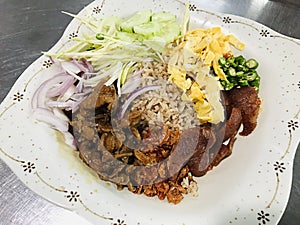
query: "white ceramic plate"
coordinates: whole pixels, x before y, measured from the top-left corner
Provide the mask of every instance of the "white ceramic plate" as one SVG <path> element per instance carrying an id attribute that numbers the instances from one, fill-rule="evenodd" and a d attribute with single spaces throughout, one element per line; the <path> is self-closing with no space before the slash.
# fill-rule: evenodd
<path id="1" fill-rule="evenodd" d="M 0 106 L 0 156 L 20 178 L 25 184 L 37 193 L 55 203 L 77 212 L 96 224 L 132 225 L 137 224 L 207 224 L 211 225 L 228 224 L 277 224 L 286 206 L 291 188 L 293 160 L 300 136 L 299 121 L 300 97 L 299 99 L 300 86 L 299 73 L 300 41 L 281 35 L 262 25 L 250 20 L 231 15 L 223 15 L 202 10 L 198 5 L 190 4 L 191 17 L 193 26 L 202 26 L 206 27 L 221 26 L 224 33 L 232 33 L 248 45 L 242 54 L 255 58 L 260 62 L 259 72 L 262 78 L 260 95 L 263 100 L 258 126 L 252 135 L 245 138 L 239 137 L 235 144 L 232 156 L 225 160 L 214 170 L 198 180 L 199 188 L 199 198 L 187 197 L 179 204 L 175 206 L 164 201 L 135 195 L 126 191 L 117 191 L 115 186 L 104 183 L 78 159 L 78 154 L 62 143 L 61 137 L 46 125 L 35 121 L 31 117 L 30 101 L 34 92 L 41 83 L 51 75 L 51 61 L 43 55 L 22 74 Z M 91 15 L 99 18 L 110 15 L 129 16 L 139 10 L 151 8 L 155 11 L 166 10 L 181 16 L 185 6 L 178 1 L 134 0 L 128 4 L 128 0 L 100 0 L 92 3 L 79 14 L 83 16 Z M 72 38 L 79 35 L 84 26 L 74 19 L 66 30 L 62 38 L 50 51 L 54 52 L 72 44 Z"/>

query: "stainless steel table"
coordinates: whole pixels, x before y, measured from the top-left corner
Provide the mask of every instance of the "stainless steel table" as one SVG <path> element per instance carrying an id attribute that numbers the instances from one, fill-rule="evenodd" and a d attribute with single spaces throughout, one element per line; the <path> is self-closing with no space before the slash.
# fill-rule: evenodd
<path id="1" fill-rule="evenodd" d="M 52 45 L 56 43 L 70 20 L 68 16 L 61 14 L 61 10 L 72 12 L 77 12 L 92 1 L 88 0 L 0 0 L 0 101 L 2 101 L 15 81 L 27 66 L 28 66 L 39 56 L 41 51 L 49 49 Z M 25 225 L 64 224 L 88 224 L 74 214 L 47 201 L 35 194 L 23 185 L 19 180 L 4 163 L 0 159 L 0 224 L 6 225 L 11 224 Z M 300 0 L 279 0 L 275 1 L 261 0 L 199 0 L 204 8 L 215 11 L 234 14 L 242 16 L 258 21 L 283 34 L 293 37 L 300 38 Z M 295 158 L 294 177 L 291 195 L 288 205 L 280 224 L 283 225 L 300 225 L 300 149 L 298 145 L 298 153 Z"/>

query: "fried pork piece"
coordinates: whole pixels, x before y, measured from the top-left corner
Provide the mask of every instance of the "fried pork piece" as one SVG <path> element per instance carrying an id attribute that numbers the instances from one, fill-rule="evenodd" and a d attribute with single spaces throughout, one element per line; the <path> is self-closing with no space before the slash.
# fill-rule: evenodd
<path id="1" fill-rule="evenodd" d="M 237 133 L 237 129 L 236 132 L 232 135 L 231 136 L 228 144 L 222 144 L 223 140 L 222 136 L 215 139 L 212 146 L 204 145 L 206 144 L 199 145 L 201 151 L 197 151 L 191 158 L 187 164 L 193 176 L 199 177 L 203 176 L 209 171 L 213 169 L 213 167 L 217 166 L 221 161 L 230 155 L 231 155 L 234 141 Z"/>
<path id="2" fill-rule="evenodd" d="M 256 128 L 258 115 L 259 115 L 259 111 L 261 103 L 261 100 L 259 99 L 257 91 L 252 87 L 243 87 L 239 88 L 235 88 L 229 91 L 228 91 L 227 95 L 231 106 L 240 110 L 242 115 L 242 119 L 243 129 L 239 134 L 243 136 L 246 136 L 253 132 L 254 129 Z"/>
<path id="3" fill-rule="evenodd" d="M 225 132 L 223 140 L 224 141 L 228 140 L 230 138 L 235 136 L 241 125 L 242 119 L 242 115 L 241 111 L 237 108 L 232 108 L 231 113 L 227 121 L 226 120 L 225 128 Z"/>
<path id="4" fill-rule="evenodd" d="M 195 138 L 198 138 L 198 144 L 195 152 L 188 162 L 187 164 L 189 168 L 193 175 L 198 177 L 202 176 L 206 173 L 208 168 L 210 164 L 209 157 L 209 151 L 216 143 L 216 139 L 217 141 L 215 134 L 210 126 L 204 126 L 200 128 L 200 132 L 198 133 L 191 133 L 191 136 L 195 136 Z"/>
<path id="5" fill-rule="evenodd" d="M 235 137 L 242 123 L 243 125 L 243 131 L 239 134 L 247 137 L 255 128 L 257 123 L 257 119 L 261 102 L 255 89 L 251 87 L 244 87 L 240 88 L 237 88 L 223 93 L 224 100 L 228 118 L 224 127 L 224 125 L 213 131 L 210 127 L 206 127 L 206 134 L 210 133 L 211 135 L 205 135 L 204 131 L 200 133 L 199 140 L 198 149 L 191 159 L 189 160 L 188 165 L 191 171 L 194 176 L 203 176 L 210 170 L 231 154 Z M 213 140 L 213 145 L 209 145 L 207 144 L 209 140 Z M 229 143 L 226 145 L 222 143 L 229 139 Z"/>
<path id="6" fill-rule="evenodd" d="M 210 169 L 217 166 L 221 161 L 231 155 L 234 142 L 236 140 L 235 137 L 235 133 L 231 139 L 230 137 L 229 143 L 227 145 L 223 144 L 218 152 L 218 154 L 214 157 L 210 166 Z"/>

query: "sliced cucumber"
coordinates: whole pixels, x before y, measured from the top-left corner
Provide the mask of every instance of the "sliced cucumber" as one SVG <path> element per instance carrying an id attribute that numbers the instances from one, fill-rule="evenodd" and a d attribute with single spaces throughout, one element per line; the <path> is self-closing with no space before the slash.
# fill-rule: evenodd
<path id="1" fill-rule="evenodd" d="M 133 27 L 136 26 L 146 23 L 147 23 L 151 20 L 152 14 L 152 10 L 145 10 L 147 11 L 142 11 L 138 12 L 135 14 L 130 18 L 126 20 L 120 24 L 121 30 L 124 31 L 132 33 L 133 31 Z"/>
<path id="2" fill-rule="evenodd" d="M 161 22 L 175 22 L 176 20 L 176 16 L 170 13 L 166 12 L 159 12 L 152 15 L 152 21 Z"/>
<path id="3" fill-rule="evenodd" d="M 150 22 L 142 24 L 133 27 L 133 30 L 135 33 L 143 35 L 147 37 L 158 34 L 160 32 L 161 28 L 160 24 L 157 22 Z"/>

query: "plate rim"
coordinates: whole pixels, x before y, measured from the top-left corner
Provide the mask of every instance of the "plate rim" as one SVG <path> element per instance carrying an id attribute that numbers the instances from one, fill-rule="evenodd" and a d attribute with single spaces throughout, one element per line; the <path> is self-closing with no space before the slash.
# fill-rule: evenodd
<path id="1" fill-rule="evenodd" d="M 277 35 L 273 38 L 278 38 L 283 39 L 287 41 L 290 41 L 300 46 L 300 40 L 292 37 L 290 37 L 273 30 L 265 25 L 259 23 L 253 20 L 239 16 L 231 14 L 219 13 L 217 12 L 215 13 L 208 10 L 204 10 L 200 9 L 204 12 L 212 13 L 219 16 L 223 18 L 227 17 L 231 18 L 235 18 L 238 20 L 249 22 L 253 23 L 255 26 L 259 26 L 266 29 L 268 31 L 273 31 L 271 32 Z M 14 96 L 13 88 L 19 83 L 25 73 L 31 69 L 32 65 L 39 61 L 39 60 L 43 59 L 43 56 L 41 56 L 28 66 L 26 69 L 18 78 L 5 98 L 2 102 L 0 106 L 0 109 L 2 109 L 2 112 L 0 114 L 0 119 L 8 109 L 5 106 L 6 102 L 11 99 L 11 96 Z M 67 26 L 65 30 L 59 40 L 51 47 L 50 51 L 53 49 L 63 41 L 63 39 L 67 34 L 68 29 L 72 23 L 75 19 L 72 19 L 72 20 Z M 12 166 L 6 162 L 8 160 L 4 159 L 3 154 L 0 154 L 1 160 L 2 158 L 15 174 L 15 169 L 10 167 Z M 295 142 L 296 149 L 292 148 L 293 153 L 292 155 L 292 159 L 296 158 L 295 157 L 296 152 L 297 148 L 297 144 Z M 46 198 L 49 202 L 50 201 L 55 204 L 58 204 L 54 200 Z M 90 2 L 89 6 L 96 3 L 101 1 L 95 1 L 91 3 Z M 36 193 L 41 197 L 45 198 L 42 193 Z M 277 222 L 278 222 L 283 214 L 283 212 L 282 212 Z M 290 194 L 290 190 L 289 190 L 287 199 L 288 199 Z M 294 165 L 292 162 L 292 166 L 291 169 L 292 171 Z M 287 205 L 287 200 L 284 208 L 285 209 Z M 86 8 L 85 8 L 79 12 L 83 12 Z M 292 175 L 290 178 L 291 182 L 292 181 Z M 24 185 L 28 187 L 29 186 L 24 183 Z M 291 187 L 291 183 L 289 185 L 290 189 Z M 298 143 L 299 145 L 299 141 L 298 139 Z M 23 179 L 21 179 L 22 181 L 23 183 Z M 4 156 L 6 156 L 5 153 Z M 265 34 L 268 35 L 270 34 Z"/>

